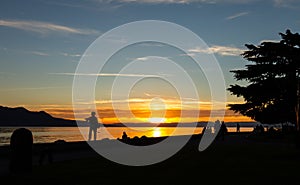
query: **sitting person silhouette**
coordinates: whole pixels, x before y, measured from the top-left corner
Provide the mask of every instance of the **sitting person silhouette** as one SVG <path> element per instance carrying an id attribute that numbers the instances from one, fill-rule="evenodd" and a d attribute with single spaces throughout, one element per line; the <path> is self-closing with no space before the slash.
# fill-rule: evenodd
<path id="1" fill-rule="evenodd" d="M 19 128 L 15 130 L 14 131 L 10 139 L 10 148 L 11 152 L 10 163 L 10 172 L 14 174 L 19 173 L 30 173 L 32 170 L 32 154 L 33 140 L 33 136 L 31 131 L 25 128 Z"/>
<path id="2" fill-rule="evenodd" d="M 97 117 L 95 116 L 96 114 L 95 112 L 91 112 L 91 117 L 87 118 L 86 119 L 87 123 L 88 121 L 89 126 L 89 130 L 88 141 L 90 141 L 92 136 L 92 131 L 94 134 L 94 140 L 98 139 L 97 138 L 97 130 L 99 126 Z"/>
<path id="3" fill-rule="evenodd" d="M 127 141 L 129 138 L 124 130 L 122 137 L 122 138 L 123 141 Z"/>

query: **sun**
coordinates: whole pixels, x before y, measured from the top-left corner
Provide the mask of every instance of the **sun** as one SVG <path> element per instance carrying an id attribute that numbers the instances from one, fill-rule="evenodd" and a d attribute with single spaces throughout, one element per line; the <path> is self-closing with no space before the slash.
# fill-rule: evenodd
<path id="1" fill-rule="evenodd" d="M 166 119 L 162 117 L 152 117 L 147 120 L 151 123 L 156 123 L 156 124 L 160 123 L 164 123 Z"/>
<path id="2" fill-rule="evenodd" d="M 162 135 L 161 129 L 157 127 L 155 129 L 154 127 L 153 133 L 153 137 L 161 137 Z"/>

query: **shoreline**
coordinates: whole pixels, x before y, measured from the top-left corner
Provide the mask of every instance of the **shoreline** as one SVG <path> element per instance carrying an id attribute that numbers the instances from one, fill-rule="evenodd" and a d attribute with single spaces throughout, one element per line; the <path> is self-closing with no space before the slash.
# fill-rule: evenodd
<path id="1" fill-rule="evenodd" d="M 47 147 L 51 147 L 57 152 L 66 152 L 74 150 L 92 150 L 92 149 L 87 141 L 73 141 L 69 142 L 62 140 L 58 140 L 54 142 L 44 143 L 33 143 L 33 155 L 38 154 L 42 149 Z M 169 137 L 179 138 L 189 136 L 190 138 L 186 145 L 190 143 L 195 141 L 200 142 L 201 138 L 202 138 L 202 134 L 195 134 L 191 135 L 183 135 L 173 136 L 151 137 L 145 137 L 144 139 L 140 139 L 143 137 L 132 138 L 129 140 L 133 141 L 125 144 L 138 145 L 149 145 L 157 143 Z M 224 144 L 245 144 L 245 141 L 250 142 L 267 143 L 271 143 L 267 141 L 254 140 L 247 138 L 253 132 L 230 132 L 225 135 L 225 140 L 221 142 Z M 0 145 L 0 157 L 9 155 L 10 145 Z M 122 141 L 119 139 L 109 139 L 107 138 L 102 140 L 90 141 L 91 142 L 107 143 L 111 142 Z M 271 141 L 277 143 L 279 142 L 282 143 L 287 143 L 284 141 Z M 218 142 L 217 136 L 213 142 Z"/>
<path id="2" fill-rule="evenodd" d="M 73 150 L 93 150 L 88 143 L 88 141 L 75 141 L 69 142 L 62 140 L 57 140 L 56 142 L 42 143 L 33 143 L 33 149 L 32 147 L 33 155 L 36 155 L 40 153 L 44 148 L 49 147 L 53 148 L 54 151 L 60 153 L 66 153 Z M 136 145 L 149 145 L 160 142 L 161 141 L 169 137 L 177 138 L 189 136 L 190 138 L 187 144 L 188 144 L 193 141 L 200 141 L 202 134 L 195 134 L 193 135 L 184 135 L 174 136 L 152 137 L 147 137 L 143 139 L 141 139 L 142 137 L 131 138 L 130 140 L 133 141 L 129 144 Z M 10 146 L 8 143 L 8 145 L 4 145 L 0 146 L 0 157 L 6 156 L 6 158 L 9 154 Z M 227 137 L 234 137 L 232 136 L 244 137 L 250 134 L 252 132 L 243 132 L 237 133 L 231 132 L 227 134 Z M 91 141 L 89 142 L 94 142 L 105 143 L 121 141 L 120 139 L 103 139 L 101 140 Z"/>
<path id="3" fill-rule="evenodd" d="M 34 138 L 34 143 L 51 143 L 57 140 L 64 140 L 68 142 L 84 141 L 85 137 L 87 137 L 88 127 L 5 127 L 7 128 L 0 127 L 0 139 L 1 141 L 0 146 L 9 145 L 11 136 L 14 130 L 18 128 L 26 128 L 32 131 Z M 121 137 L 124 130 L 128 136 L 132 138 L 136 136 L 140 137 L 144 135 L 148 137 L 172 136 L 174 129 L 177 129 L 173 127 L 159 127 L 155 128 L 149 127 L 144 127 L 128 129 L 128 127 L 110 127 L 105 129 L 111 134 L 101 134 L 103 128 L 101 126 L 100 131 L 98 128 L 98 135 L 97 139 L 100 140 L 108 138 L 111 139 L 116 139 Z M 178 129 L 177 135 L 189 135 L 192 133 L 197 134 L 201 133 L 204 127 L 198 127 L 194 128 L 186 127 L 178 127 L 179 131 Z M 253 129 L 253 127 L 241 127 L 241 132 L 251 132 Z M 236 128 L 234 127 L 227 127 L 229 133 L 236 133 Z"/>

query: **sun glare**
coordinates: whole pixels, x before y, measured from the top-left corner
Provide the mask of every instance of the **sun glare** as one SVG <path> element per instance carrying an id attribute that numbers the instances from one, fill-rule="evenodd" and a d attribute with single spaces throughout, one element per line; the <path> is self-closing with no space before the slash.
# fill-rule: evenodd
<path id="1" fill-rule="evenodd" d="M 161 117 L 151 117 L 150 119 L 149 117 L 149 122 L 152 123 L 156 123 L 156 124 L 160 123 L 164 123 L 166 119 Z"/>
<path id="2" fill-rule="evenodd" d="M 153 131 L 153 137 L 161 137 L 161 133 L 160 128 L 155 128 Z"/>

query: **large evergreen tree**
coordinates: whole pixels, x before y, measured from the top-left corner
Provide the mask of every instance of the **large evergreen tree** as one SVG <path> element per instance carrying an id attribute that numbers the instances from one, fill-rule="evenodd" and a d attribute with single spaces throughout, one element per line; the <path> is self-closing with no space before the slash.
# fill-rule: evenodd
<path id="1" fill-rule="evenodd" d="M 251 64 L 246 66 L 246 68 L 241 70 L 233 70 L 234 78 L 238 81 L 245 81 L 249 84 L 246 86 L 232 85 L 227 89 L 234 95 L 244 98 L 245 103 L 241 104 L 229 104 L 230 109 L 240 113 L 262 123 L 272 124 L 275 123 L 291 122 L 297 125 L 297 129 L 299 130 L 299 120 L 296 119 L 299 111 L 299 80 L 300 58 L 300 35 L 297 33 L 292 33 L 289 29 L 285 33 L 280 33 L 281 41 L 275 42 L 264 42 L 259 45 L 245 45 L 249 49 L 242 54 L 245 59 L 251 62 Z"/>

